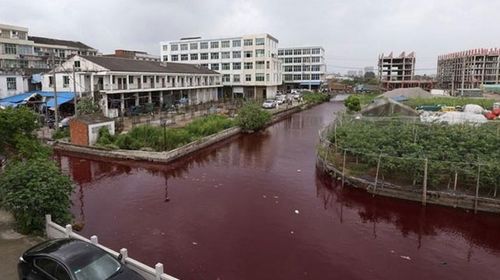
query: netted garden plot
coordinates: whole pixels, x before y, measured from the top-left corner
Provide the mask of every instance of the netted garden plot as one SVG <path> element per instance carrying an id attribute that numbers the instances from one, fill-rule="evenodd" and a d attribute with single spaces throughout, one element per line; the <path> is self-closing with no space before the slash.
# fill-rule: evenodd
<path id="1" fill-rule="evenodd" d="M 376 187 L 390 184 L 400 186 L 414 192 L 429 191 L 445 192 L 492 198 L 500 197 L 498 190 L 500 186 L 500 137 L 499 132 L 500 124 L 494 122 L 478 126 L 468 125 L 425 124 L 411 118 L 354 118 L 350 116 L 339 116 L 335 123 L 326 128 L 321 134 L 321 144 L 318 154 L 339 169 L 342 174 L 366 179 Z"/>

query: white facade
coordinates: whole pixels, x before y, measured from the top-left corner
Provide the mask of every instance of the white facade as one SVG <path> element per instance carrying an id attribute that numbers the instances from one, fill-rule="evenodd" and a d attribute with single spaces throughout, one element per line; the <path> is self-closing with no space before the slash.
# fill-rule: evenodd
<path id="1" fill-rule="evenodd" d="M 281 67 L 278 57 L 278 40 L 267 33 L 234 37 L 211 39 L 192 38 L 175 41 L 161 42 L 161 57 L 162 61 L 169 61 L 196 64 L 218 72 L 222 74 L 222 84 L 228 87 L 231 95 L 240 94 L 244 96 L 258 98 L 265 98 L 274 97 L 277 91 L 277 87 L 282 84 Z"/>
<path id="2" fill-rule="evenodd" d="M 18 74 L 6 75 L 0 73 L 0 99 L 4 98 L 25 92 L 28 86 L 27 84 L 27 80 L 22 78 L 24 77 L 23 76 Z"/>
<path id="3" fill-rule="evenodd" d="M 183 68 L 172 64 L 162 65 L 158 62 L 141 61 L 125 58 L 90 56 L 81 56 L 77 55 L 69 59 L 56 69 L 56 88 L 57 92 L 69 91 L 73 92 L 73 88 L 76 84 L 76 93 L 78 97 L 88 96 L 94 97 L 101 96 L 100 104 L 105 116 L 112 118 L 120 116 L 132 107 L 151 103 L 161 107 L 167 103 L 171 104 L 181 98 L 187 98 L 190 104 L 197 104 L 217 100 L 219 87 L 222 87 L 220 74 L 209 70 L 199 69 L 193 66 L 188 66 L 194 70 L 190 72 L 183 71 L 176 73 L 176 69 Z M 43 74 L 42 85 L 42 91 L 53 91 L 52 73 Z M 143 71 L 111 69 L 118 63 L 122 63 L 118 67 L 134 69 L 135 65 Z M 72 68 L 75 67 L 75 85 L 74 85 Z"/>
<path id="4" fill-rule="evenodd" d="M 279 48 L 278 55 L 282 63 L 283 78 L 283 82 L 287 87 L 318 88 L 325 80 L 326 71 L 325 52 L 324 48 L 319 46 L 309 46 L 305 47 L 295 47 Z"/>

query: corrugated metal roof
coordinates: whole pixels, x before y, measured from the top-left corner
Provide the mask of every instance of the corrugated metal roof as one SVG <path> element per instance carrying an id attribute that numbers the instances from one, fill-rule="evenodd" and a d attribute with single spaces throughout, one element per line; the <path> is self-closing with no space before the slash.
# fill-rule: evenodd
<path id="1" fill-rule="evenodd" d="M 80 56 L 83 58 L 112 71 L 127 72 L 143 72 L 158 73 L 203 74 L 218 74 L 218 72 L 202 67 L 190 64 L 168 62 L 164 64 L 159 62 L 138 60 L 120 57 L 88 56 Z"/>
<path id="2" fill-rule="evenodd" d="M 95 50 L 95 49 L 81 42 L 77 41 L 73 41 L 56 39 L 43 37 L 32 36 L 28 36 L 28 40 L 34 41 L 34 42 L 39 44 L 54 45 L 59 45 L 71 47 L 75 48 L 84 49 Z"/>

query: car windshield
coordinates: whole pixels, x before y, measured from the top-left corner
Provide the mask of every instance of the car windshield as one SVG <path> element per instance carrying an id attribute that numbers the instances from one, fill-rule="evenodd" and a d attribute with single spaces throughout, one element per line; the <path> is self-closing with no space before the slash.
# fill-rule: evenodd
<path id="1" fill-rule="evenodd" d="M 121 267 L 120 263 L 114 258 L 107 254 L 103 254 L 103 255 L 82 267 L 77 268 L 72 270 L 74 275 L 77 280 L 82 280 L 107 279 L 117 272 Z"/>

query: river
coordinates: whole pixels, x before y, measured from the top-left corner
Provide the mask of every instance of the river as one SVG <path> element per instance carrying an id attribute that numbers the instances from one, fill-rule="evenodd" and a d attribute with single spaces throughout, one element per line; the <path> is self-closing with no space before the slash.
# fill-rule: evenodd
<path id="1" fill-rule="evenodd" d="M 362 191 L 339 186 L 315 168 L 315 150 L 318 140 L 318 129 L 332 121 L 334 112 L 341 109 L 341 104 L 330 102 L 295 114 L 260 133 L 238 136 L 210 147 L 197 154 L 167 165 L 144 163 L 112 161 L 69 154 L 57 154 L 62 169 L 70 174 L 76 183 L 72 211 L 77 222 L 84 226 L 80 234 L 85 236 L 98 235 L 99 242 L 116 250 L 126 246 L 130 256 L 152 266 L 158 261 L 164 264 L 166 273 L 182 279 L 440 279 L 500 279 L 500 215 L 482 213 L 474 214 L 461 210 L 430 205 L 423 207 L 418 203 L 382 197 L 374 197 Z"/>

